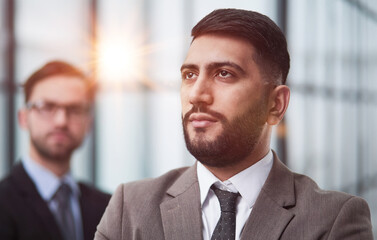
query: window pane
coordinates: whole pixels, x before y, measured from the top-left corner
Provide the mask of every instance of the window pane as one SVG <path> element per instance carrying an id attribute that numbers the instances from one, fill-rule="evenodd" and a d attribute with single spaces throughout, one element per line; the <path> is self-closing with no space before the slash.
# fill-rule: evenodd
<path id="1" fill-rule="evenodd" d="M 310 176 L 323 188 L 339 190 L 362 196 L 368 201 L 372 214 L 372 219 L 376 219 L 377 209 L 377 187 L 374 183 L 377 176 L 376 146 L 376 123 L 377 87 L 376 83 L 377 47 L 374 40 L 377 33 L 377 22 L 374 14 L 370 14 L 377 11 L 377 3 L 372 1 L 359 1 L 357 5 L 350 1 L 308 1 L 292 0 L 289 5 L 289 31 L 288 35 L 291 58 L 291 71 L 289 77 L 289 84 L 292 91 L 291 103 L 287 113 L 289 166 L 293 169 Z"/>
<path id="2" fill-rule="evenodd" d="M 81 68 L 85 71 L 89 71 L 90 63 L 91 40 L 89 25 L 89 0 L 66 0 L 62 1 L 58 0 L 35 0 L 33 1 L 18 1 L 16 5 L 15 26 L 17 47 L 16 56 L 16 79 L 17 83 L 22 83 L 36 70 L 49 61 L 58 59 L 67 61 Z M 74 174 L 81 178 L 88 180 L 90 179 L 90 150 L 87 141 L 83 146 L 73 157 L 73 168 Z M 27 133 L 17 128 L 17 136 L 16 155 L 18 159 L 28 152 L 28 140 Z M 23 105 L 23 96 L 19 90 L 16 97 L 17 101 L 16 110 Z"/>

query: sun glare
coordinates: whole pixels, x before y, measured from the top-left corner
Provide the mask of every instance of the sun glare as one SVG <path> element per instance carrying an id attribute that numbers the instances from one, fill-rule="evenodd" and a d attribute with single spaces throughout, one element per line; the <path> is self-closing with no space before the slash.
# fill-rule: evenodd
<path id="1" fill-rule="evenodd" d="M 97 50 L 98 75 L 100 79 L 104 81 L 117 82 L 126 82 L 137 81 L 142 78 L 143 68 L 143 57 L 139 46 L 127 41 L 107 40 L 109 41 L 104 41 L 99 44 Z"/>
<path id="2" fill-rule="evenodd" d="M 156 90 L 161 87 L 155 81 L 151 81 L 148 72 L 148 64 L 152 56 L 158 52 L 166 48 L 169 44 L 160 42 L 159 43 L 146 41 L 148 40 L 147 34 L 142 31 L 135 30 L 133 26 L 115 24 L 109 28 L 98 26 L 99 37 L 91 40 L 92 47 L 91 54 L 92 60 L 89 64 L 92 70 L 94 75 L 98 80 L 100 85 L 106 88 L 120 88 L 139 89 L 141 86 Z"/>

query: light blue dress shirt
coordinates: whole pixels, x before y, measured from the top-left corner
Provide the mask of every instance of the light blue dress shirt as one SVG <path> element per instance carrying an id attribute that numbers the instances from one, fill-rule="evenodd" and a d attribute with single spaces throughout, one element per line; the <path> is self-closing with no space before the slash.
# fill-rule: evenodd
<path id="1" fill-rule="evenodd" d="M 82 220 L 79 200 L 80 194 L 80 190 L 78 184 L 74 180 L 71 174 L 69 173 L 60 178 L 59 178 L 50 171 L 44 167 L 37 163 L 27 156 L 28 157 L 24 157 L 22 162 L 25 170 L 34 183 L 41 197 L 45 200 L 49 208 L 54 214 L 57 210 L 57 204 L 52 198 L 62 182 L 67 183 L 71 187 L 72 191 L 70 202 L 71 209 L 74 217 L 76 233 L 76 240 L 83 240 L 83 233 Z"/>

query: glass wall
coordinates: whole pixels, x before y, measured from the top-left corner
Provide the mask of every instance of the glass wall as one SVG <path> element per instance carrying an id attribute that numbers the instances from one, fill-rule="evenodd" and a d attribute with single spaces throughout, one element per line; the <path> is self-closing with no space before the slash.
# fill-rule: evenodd
<path id="1" fill-rule="evenodd" d="M 292 91 L 291 102 L 286 118 L 288 129 L 287 133 L 289 161 L 289 166 L 296 171 L 309 175 L 323 188 L 343 191 L 362 196 L 367 200 L 371 208 L 373 220 L 377 218 L 377 153 L 375 145 L 377 141 L 377 97 L 377 67 L 377 45 L 375 39 L 377 35 L 377 5 L 375 1 L 362 1 L 290 0 L 288 14 L 288 38 L 291 57 L 291 71 L 289 77 L 289 85 Z"/>
<path id="2" fill-rule="evenodd" d="M 190 35 L 191 28 L 205 15 L 217 8 L 230 7 L 251 9 L 263 12 L 276 19 L 275 1 L 238 1 L 234 4 L 227 1 L 189 1 L 185 0 L 175 1 L 168 0 L 160 1 L 130 1 L 115 0 L 111 1 L 99 1 L 98 14 L 98 73 L 101 89 L 97 101 L 97 147 L 96 152 L 99 160 L 96 174 L 99 187 L 113 191 L 120 182 L 125 182 L 147 177 L 154 177 L 174 168 L 192 164 L 194 161 L 187 151 L 184 144 L 180 115 L 180 99 L 179 95 L 180 79 L 180 68 L 191 40 Z M 109 58 L 110 65 L 103 62 Z M 117 51 L 113 52 L 113 46 L 117 46 Z"/>
<path id="3" fill-rule="evenodd" d="M 5 23 L 6 25 L 6 10 L 5 1 L 0 1 L 0 117 L 0 134 L 4 137 L 0 137 L 0 178 L 5 175 L 7 171 L 6 140 L 7 139 L 6 134 L 6 127 L 7 119 L 5 114 L 7 113 L 6 107 L 6 84 L 5 86 L 6 78 L 5 64 L 6 58 L 6 45 L 7 41 L 6 28 Z"/>
<path id="4" fill-rule="evenodd" d="M 1 132 L 5 132 L 8 125 L 6 121 L 7 107 L 12 108 L 15 122 L 17 112 L 24 103 L 21 85 L 31 73 L 48 61 L 58 59 L 70 62 L 95 75 L 99 83 L 99 90 L 96 102 L 96 118 L 93 130 L 81 149 L 75 153 L 73 161 L 73 172 L 77 178 L 92 182 L 103 189 L 112 192 L 119 183 L 149 177 L 157 176 L 175 167 L 192 164 L 194 161 L 185 148 L 181 126 L 179 89 L 180 85 L 180 67 L 190 43 L 190 31 L 194 24 L 211 11 L 218 8 L 231 7 L 256 10 L 266 14 L 276 20 L 276 4 L 274 0 L 249 2 L 245 0 L 234 2 L 213 0 L 204 2 L 183 0 L 175 1 L 168 0 L 160 1 L 113 0 L 109 1 L 95 0 L 41 1 L 18 1 L 14 2 L 14 12 L 9 13 L 14 22 L 15 41 L 14 64 L 14 82 L 18 86 L 13 97 L 14 103 L 7 103 L 6 96 L 7 86 L 1 85 L 1 104 L 0 109 L 4 114 Z M 5 147 L 10 146 L 15 154 L 13 162 L 19 161 L 28 151 L 28 135 L 15 124 L 15 130 L 10 132 L 14 139 L 13 145 L 1 144 Z M 1 160 L 0 176 L 3 176 L 10 170 L 6 160 Z M 6 41 L 2 41 L 2 51 L 6 48 Z M 92 26 L 91 17 L 95 17 L 95 27 Z M 1 9 L 5 9 L 6 1 L 2 1 Z M 7 155 L 6 149 L 0 149 L 2 154 Z M 7 33 L 6 29 L 1 28 L 2 33 Z M 10 57 L 2 52 L 2 57 Z M 0 141 L 4 141 L 8 138 L 4 137 Z"/>
<path id="5" fill-rule="evenodd" d="M 83 1 L 69 0 L 65 1 L 53 0 L 49 1 L 37 0 L 31 1 L 15 1 L 15 11 L 14 15 L 16 44 L 15 63 L 15 81 L 19 87 L 27 78 L 32 73 L 48 61 L 60 59 L 76 65 L 88 73 L 89 69 L 91 47 L 89 7 L 89 0 Z M 73 157 L 74 173 L 81 179 L 90 180 L 90 144 L 89 138 L 80 150 L 76 152 Z M 18 161 L 28 150 L 28 137 L 27 133 L 19 128 L 16 128 L 16 142 L 15 147 L 16 157 L 15 161 Z M 15 112 L 24 105 L 24 98 L 22 93 L 22 89 L 18 87 L 15 97 Z"/>
<path id="6" fill-rule="evenodd" d="M 377 35 L 377 5 L 375 1 L 327 0 L 261 0 L 249 1 L 209 0 L 205 1 L 193 0 L 74 0 L 24 1 L 14 0 L 15 8 L 13 14 L 6 11 L 6 1 L 0 1 L 0 117 L 0 178 L 8 172 L 7 146 L 14 146 L 15 162 L 27 153 L 28 135 L 15 125 L 14 144 L 8 145 L 8 107 L 14 109 L 14 115 L 23 104 L 22 90 L 18 88 L 14 96 L 15 104 L 10 104 L 7 100 L 8 88 L 6 84 L 8 33 L 5 16 L 11 14 L 14 20 L 15 42 L 15 82 L 20 85 L 34 71 L 46 62 L 55 59 L 67 60 L 97 77 L 99 85 L 93 130 L 80 150 L 74 155 L 73 172 L 77 178 L 88 181 L 109 192 L 113 192 L 118 184 L 148 177 L 154 177 L 174 168 L 192 164 L 194 160 L 187 151 L 184 144 L 180 116 L 180 68 L 191 40 L 190 35 L 191 28 L 203 17 L 214 9 L 231 7 L 254 10 L 266 14 L 286 30 L 291 59 L 291 71 L 288 77 L 288 83 L 291 89 L 291 101 L 285 120 L 285 130 L 278 134 L 286 144 L 274 140 L 273 148 L 287 153 L 286 161 L 289 167 L 298 172 L 309 175 L 323 188 L 345 191 L 365 198 L 371 207 L 373 220 L 377 218 L 377 164 L 376 158 L 377 114 L 377 45 L 374 40 Z"/>

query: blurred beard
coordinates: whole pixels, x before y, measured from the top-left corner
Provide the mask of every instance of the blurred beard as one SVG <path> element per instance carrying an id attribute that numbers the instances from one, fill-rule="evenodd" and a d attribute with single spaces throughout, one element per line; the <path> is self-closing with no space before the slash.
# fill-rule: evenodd
<path id="1" fill-rule="evenodd" d="M 31 143 L 40 156 L 47 160 L 47 161 L 54 162 L 62 162 L 69 161 L 72 154 L 74 150 L 80 146 L 81 142 L 78 141 L 73 138 L 69 133 L 70 132 L 66 132 L 67 135 L 71 141 L 67 144 L 60 144 L 58 143 L 52 146 L 48 145 L 45 140 L 40 138 L 36 138 L 31 136 Z"/>
<path id="2" fill-rule="evenodd" d="M 254 150 L 260 139 L 265 121 L 266 102 L 261 100 L 261 103 L 254 104 L 248 111 L 231 121 L 227 120 L 225 116 L 217 112 L 201 107 L 200 112 L 209 114 L 217 119 L 222 124 L 223 130 L 221 134 L 217 136 L 215 140 L 209 141 L 205 139 L 205 133 L 206 129 L 200 129 L 194 130 L 198 133 L 196 138 L 191 140 L 187 129 L 189 121 L 189 116 L 193 113 L 198 112 L 198 108 L 195 105 L 190 111 L 186 113 L 182 120 L 185 142 L 188 150 L 198 161 L 207 166 L 220 168 L 232 166 L 236 165 L 246 159 Z"/>

